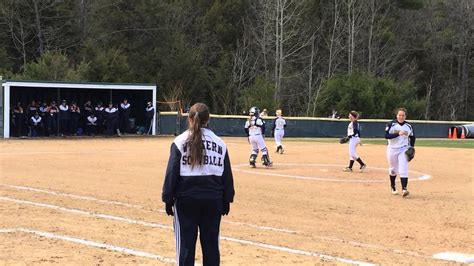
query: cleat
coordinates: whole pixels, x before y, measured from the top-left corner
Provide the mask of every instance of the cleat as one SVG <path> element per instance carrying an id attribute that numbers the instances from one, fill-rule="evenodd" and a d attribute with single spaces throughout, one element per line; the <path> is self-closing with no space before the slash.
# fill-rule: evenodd
<path id="1" fill-rule="evenodd" d="M 393 195 L 398 195 L 398 191 L 397 190 L 392 188 L 391 192 L 392 192 Z"/>
<path id="2" fill-rule="evenodd" d="M 365 164 L 361 166 L 359 170 L 359 172 L 364 172 L 367 166 Z"/>
<path id="3" fill-rule="evenodd" d="M 405 197 L 409 195 L 409 191 L 407 190 L 402 190 L 402 196 Z"/>
<path id="4" fill-rule="evenodd" d="M 249 163 L 251 167 L 252 168 L 256 168 L 256 161 L 257 155 L 255 154 L 253 154 L 250 156 Z"/>
<path id="5" fill-rule="evenodd" d="M 347 167 L 345 168 L 341 171 L 348 172 L 352 172 L 353 171 L 352 168 Z"/>
<path id="6" fill-rule="evenodd" d="M 283 154 L 284 150 L 282 147 L 280 150 L 280 154 Z"/>

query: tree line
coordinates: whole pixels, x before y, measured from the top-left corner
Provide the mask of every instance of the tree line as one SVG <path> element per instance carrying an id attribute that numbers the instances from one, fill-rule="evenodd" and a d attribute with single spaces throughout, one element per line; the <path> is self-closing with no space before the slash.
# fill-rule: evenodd
<path id="1" fill-rule="evenodd" d="M 209 105 L 213 113 L 226 114 L 241 114 L 253 105 L 270 110 L 282 108 L 287 116 L 328 116 L 334 108 L 342 115 L 351 110 L 358 110 L 364 118 L 389 118 L 396 107 L 408 107 L 410 119 L 453 120 L 474 120 L 474 92 L 470 78 L 474 75 L 473 64 L 474 23 L 473 2 L 468 0 L 176 0 L 0 0 L 0 75 L 5 79 L 50 80 L 98 82 L 156 83 L 159 89 L 158 98 L 162 101 L 182 100 L 184 106 L 200 101 Z"/>

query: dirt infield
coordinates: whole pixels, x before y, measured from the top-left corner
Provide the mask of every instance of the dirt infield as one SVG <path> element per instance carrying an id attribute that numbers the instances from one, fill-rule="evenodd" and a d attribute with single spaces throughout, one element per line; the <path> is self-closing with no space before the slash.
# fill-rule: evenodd
<path id="1" fill-rule="evenodd" d="M 347 145 L 297 141 L 287 142 L 284 155 L 270 154 L 275 166 L 271 169 L 251 169 L 247 166 L 250 148 L 244 138 L 224 138 L 228 145 L 234 174 L 236 197 L 229 216 L 224 217 L 221 230 L 221 257 L 223 265 L 279 265 L 292 264 L 303 265 L 328 264 L 411 264 L 422 265 L 447 264 L 444 260 L 433 259 L 434 254 L 447 251 L 474 254 L 473 223 L 473 199 L 474 153 L 472 149 L 457 149 L 418 147 L 416 158 L 410 164 L 410 197 L 393 196 L 390 192 L 384 145 L 364 145 L 357 150 L 369 166 L 366 172 L 345 173 L 340 170 L 347 164 Z M 172 228 L 172 219 L 164 214 L 161 199 L 161 190 L 172 137 L 153 138 L 22 140 L 0 140 L 0 265 L 9 264 L 165 264 L 174 262 L 175 246 Z M 201 263 L 199 251 L 197 263 Z M 273 151 L 273 141 L 269 145 Z"/>

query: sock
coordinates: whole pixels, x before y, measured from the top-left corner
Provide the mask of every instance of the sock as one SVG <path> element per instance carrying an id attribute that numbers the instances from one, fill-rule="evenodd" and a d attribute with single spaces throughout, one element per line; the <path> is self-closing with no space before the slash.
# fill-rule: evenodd
<path id="1" fill-rule="evenodd" d="M 403 190 L 407 190 L 408 178 L 406 177 L 401 177 L 400 180 L 401 180 L 402 188 Z"/>
<path id="2" fill-rule="evenodd" d="M 361 159 L 360 156 L 357 160 L 357 161 L 361 166 L 365 165 Z"/>
<path id="3" fill-rule="evenodd" d="M 391 186 L 394 190 L 396 185 L 396 183 L 395 185 L 396 175 L 390 175 L 390 178 Z"/>
<path id="4" fill-rule="evenodd" d="M 354 160 L 350 160 L 349 167 L 350 168 L 352 169 L 354 162 Z"/>

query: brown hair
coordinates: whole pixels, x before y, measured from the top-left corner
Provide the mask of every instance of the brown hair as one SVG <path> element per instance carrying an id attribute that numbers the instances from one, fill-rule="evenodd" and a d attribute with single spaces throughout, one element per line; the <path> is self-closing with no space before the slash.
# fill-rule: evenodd
<path id="1" fill-rule="evenodd" d="M 405 114 L 406 117 L 407 115 L 407 109 L 402 107 L 398 108 L 395 110 L 395 115 L 396 117 L 399 111 L 403 111 Z"/>
<path id="2" fill-rule="evenodd" d="M 353 110 L 354 111 L 350 111 L 349 114 L 353 116 L 356 120 L 359 118 L 359 113 L 358 112 Z"/>
<path id="3" fill-rule="evenodd" d="M 195 103 L 190 109 L 188 115 L 188 125 L 189 135 L 187 139 L 187 145 L 189 149 L 190 158 L 191 164 L 192 169 L 197 165 L 202 165 L 203 158 L 206 153 L 202 147 L 202 135 L 201 128 L 206 127 L 209 120 L 209 109 L 206 104 L 200 103 Z"/>

